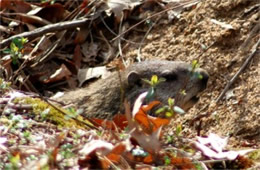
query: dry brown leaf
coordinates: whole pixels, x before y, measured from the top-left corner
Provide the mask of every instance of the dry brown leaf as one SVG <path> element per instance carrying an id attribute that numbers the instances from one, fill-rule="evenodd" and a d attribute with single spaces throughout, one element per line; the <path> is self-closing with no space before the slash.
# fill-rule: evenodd
<path id="1" fill-rule="evenodd" d="M 114 119 L 110 121 L 108 120 L 100 119 L 92 118 L 91 120 L 95 122 L 97 125 L 109 130 L 111 130 L 122 129 L 122 130 L 126 128 L 128 124 L 126 119 L 125 115 L 120 114 L 116 114 L 113 118 Z"/>
<path id="2" fill-rule="evenodd" d="M 78 70 L 80 68 L 82 59 L 82 55 L 80 47 L 80 45 L 76 45 L 75 50 L 74 48 L 73 62 L 76 70 Z"/>
<path id="3" fill-rule="evenodd" d="M 91 141 L 85 144 L 83 148 L 78 152 L 83 155 L 84 155 L 84 158 L 78 160 L 78 164 L 79 164 L 81 168 L 87 167 L 91 169 L 102 169 L 109 166 L 109 164 L 103 161 L 102 163 L 98 157 L 98 155 L 105 155 L 109 153 L 113 149 L 114 145 L 108 142 L 101 140 L 91 140 Z"/>
<path id="4" fill-rule="evenodd" d="M 143 106 L 141 106 L 139 110 L 134 116 L 134 120 L 136 120 L 142 128 L 147 132 L 145 133 L 150 133 L 155 131 L 160 127 L 166 125 L 168 125 L 170 121 L 168 119 L 164 119 L 156 117 L 150 116 L 147 112 L 151 110 L 154 107 L 161 103 L 158 101 L 153 101 L 147 105 Z"/>
<path id="5" fill-rule="evenodd" d="M 68 79 L 68 77 L 72 75 L 71 73 L 63 63 L 60 68 L 54 73 L 49 77 L 42 82 L 47 83 L 56 82 L 62 80 L 64 78 Z"/>
<path id="6" fill-rule="evenodd" d="M 78 70 L 78 74 L 77 76 L 80 83 L 79 82 L 79 87 L 81 87 L 85 81 L 95 78 L 103 77 L 103 78 L 107 76 L 108 74 L 108 72 L 105 66 L 99 66 L 101 67 L 88 68 L 84 69 L 80 69 Z"/>
<path id="7" fill-rule="evenodd" d="M 1 10 L 5 9 L 12 10 L 18 13 L 26 13 L 32 9 L 31 5 L 28 3 L 22 0 L 15 0 L 17 1 L 9 0 L 1 0 L 0 3 L 0 8 Z"/>
<path id="8" fill-rule="evenodd" d="M 80 27 L 80 29 L 77 33 L 76 37 L 74 41 L 76 44 L 81 44 L 85 42 L 87 37 L 88 37 L 90 30 L 88 26 L 83 26 L 85 27 Z"/>
<path id="9" fill-rule="evenodd" d="M 108 142 L 101 140 L 91 140 L 91 141 L 85 144 L 83 148 L 78 152 L 83 155 L 87 155 L 94 151 L 104 155 L 108 154 L 112 149 L 113 149 L 114 145 Z"/>
<path id="10" fill-rule="evenodd" d="M 147 92 L 140 94 L 136 101 L 134 107 L 132 114 L 131 113 L 130 109 L 130 105 L 125 101 L 126 117 L 127 117 L 129 130 L 131 132 L 131 136 L 137 141 L 140 146 L 148 152 L 153 155 L 157 155 L 161 149 L 161 145 L 159 139 L 162 127 L 163 126 L 161 126 L 154 131 L 152 130 L 148 133 L 147 134 L 147 129 L 143 128 L 143 125 L 133 119 L 133 114 L 134 116 L 136 112 L 138 115 L 138 110 L 141 106 L 143 101 L 147 94 Z M 147 125 L 149 126 L 151 125 L 148 119 L 149 118 L 145 118 Z M 144 113 L 140 113 L 143 115 L 144 115 Z M 145 116 L 140 116 L 143 117 Z"/>
<path id="11" fill-rule="evenodd" d="M 193 169 L 195 170 L 196 168 L 194 164 L 195 163 L 191 163 L 193 162 L 188 158 L 175 157 L 171 157 L 171 164 L 177 169 L 190 169 L 188 170 Z"/>
<path id="12" fill-rule="evenodd" d="M 119 22 L 123 14 L 124 9 L 125 10 L 131 10 L 136 6 L 141 4 L 141 1 L 129 0 L 107 0 L 107 2 L 106 3 L 109 9 L 105 11 L 109 17 L 111 14 L 112 11 Z"/>
<path id="13" fill-rule="evenodd" d="M 54 3 L 56 4 L 48 5 L 47 5 L 40 10 L 36 15 L 44 19 L 53 23 L 55 23 L 59 21 L 60 21 L 66 17 L 66 13 L 64 8 L 63 5 L 62 5 L 58 3 Z"/>
<path id="14" fill-rule="evenodd" d="M 1 62 L 0 70 L 1 69 L 3 69 L 5 73 L 7 79 L 9 79 L 13 73 L 13 70 L 11 66 L 12 62 L 12 60 L 10 56 L 11 55 L 8 55 L 4 57 L 1 59 L 2 64 Z"/>

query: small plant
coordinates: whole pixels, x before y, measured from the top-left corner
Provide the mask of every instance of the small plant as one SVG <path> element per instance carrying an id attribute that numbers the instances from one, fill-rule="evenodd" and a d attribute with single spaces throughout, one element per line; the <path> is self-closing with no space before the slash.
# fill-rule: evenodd
<path id="1" fill-rule="evenodd" d="M 26 131 L 24 132 L 23 133 L 23 137 L 28 140 L 31 140 L 31 132 L 30 131 Z"/>
<path id="2" fill-rule="evenodd" d="M 16 170 L 21 169 L 19 167 L 21 166 L 20 159 L 20 155 L 18 154 L 14 156 L 13 155 L 9 155 L 9 159 L 10 163 L 6 164 L 5 169 L 11 169 Z"/>
<path id="3" fill-rule="evenodd" d="M 164 115 L 169 118 L 174 116 L 174 113 L 184 114 L 185 112 L 184 110 L 177 106 L 174 106 L 175 100 L 171 98 L 169 98 L 168 101 L 168 105 L 166 105 L 160 108 L 155 112 L 157 115 L 162 113 L 166 114 Z"/>
<path id="4" fill-rule="evenodd" d="M 4 79 L 0 78 L 0 90 L 2 91 L 3 90 L 4 91 L 10 89 L 11 83 L 10 82 L 6 82 Z"/>
<path id="5" fill-rule="evenodd" d="M 29 39 L 21 37 L 23 38 L 17 38 L 13 39 L 10 45 L 10 48 L 5 49 L 3 52 L 6 54 L 10 54 L 12 59 L 12 62 L 15 66 L 18 62 L 18 59 L 22 57 L 23 56 L 23 52 L 24 44 L 28 42 L 28 40 Z"/>
<path id="6" fill-rule="evenodd" d="M 164 157 L 164 162 L 165 166 L 167 166 L 171 164 L 171 159 L 167 156 Z"/>
<path id="7" fill-rule="evenodd" d="M 148 89 L 148 93 L 146 97 L 147 100 L 151 99 L 155 94 L 156 86 L 160 83 L 166 81 L 166 79 L 164 78 L 158 78 L 158 77 L 157 75 L 153 75 L 151 79 L 152 80 L 142 79 L 142 80 L 151 86 L 149 90 Z"/>
<path id="8" fill-rule="evenodd" d="M 70 113 L 69 115 L 65 115 L 65 119 L 68 120 L 72 118 L 76 118 L 83 113 L 83 109 L 79 109 L 77 110 L 74 108 L 71 107 L 66 110 Z"/>
<path id="9" fill-rule="evenodd" d="M 74 146 L 68 143 L 63 145 L 62 144 L 60 153 L 65 159 L 70 158 L 72 158 L 74 155 L 72 151 L 73 147 Z"/>
<path id="10" fill-rule="evenodd" d="M 176 128 L 176 134 L 177 136 L 181 136 L 182 129 L 182 125 L 180 124 L 178 124 Z"/>
<path id="11" fill-rule="evenodd" d="M 186 112 L 179 107 L 178 106 L 174 106 L 175 100 L 171 98 L 169 98 L 168 101 L 168 105 L 162 107 L 157 110 L 156 113 L 157 115 L 163 113 L 164 113 L 166 117 L 173 117 L 175 112 L 182 114 L 183 114 Z M 164 78 L 158 78 L 158 76 L 157 75 L 153 75 L 151 79 L 151 80 L 144 79 L 142 80 L 151 86 L 148 91 L 148 93 L 146 97 L 146 100 L 150 100 L 154 97 L 156 90 L 157 85 L 167 80 Z M 186 95 L 186 93 L 184 89 L 183 91 L 182 89 L 181 94 Z M 195 62 L 194 67 L 197 67 L 196 63 Z"/>
<path id="12" fill-rule="evenodd" d="M 200 79 L 204 78 L 203 77 L 202 75 L 197 72 L 195 72 L 195 69 L 200 67 L 200 66 L 197 60 L 193 60 L 192 63 L 192 68 L 191 73 L 196 77 Z"/>

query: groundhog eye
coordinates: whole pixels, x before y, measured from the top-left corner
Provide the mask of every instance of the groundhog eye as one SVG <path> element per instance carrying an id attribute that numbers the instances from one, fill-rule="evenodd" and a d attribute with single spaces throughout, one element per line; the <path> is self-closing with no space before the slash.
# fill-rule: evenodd
<path id="1" fill-rule="evenodd" d="M 165 80 L 168 81 L 176 81 L 178 78 L 177 74 L 173 73 L 166 73 L 168 74 L 163 74 L 163 78 L 167 79 Z"/>

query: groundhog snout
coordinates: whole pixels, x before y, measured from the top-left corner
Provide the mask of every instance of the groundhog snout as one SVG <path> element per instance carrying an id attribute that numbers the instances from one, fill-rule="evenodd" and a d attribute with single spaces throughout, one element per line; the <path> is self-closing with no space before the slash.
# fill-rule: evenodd
<path id="1" fill-rule="evenodd" d="M 209 79 L 209 75 L 205 70 L 201 69 L 198 71 L 201 76 L 201 82 L 200 80 L 201 87 L 200 91 L 202 91 L 206 89 L 208 80 Z"/>

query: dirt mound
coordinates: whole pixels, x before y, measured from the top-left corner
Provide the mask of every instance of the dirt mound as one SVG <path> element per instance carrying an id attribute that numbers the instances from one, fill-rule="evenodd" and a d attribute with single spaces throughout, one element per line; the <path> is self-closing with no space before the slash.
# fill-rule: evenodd
<path id="1" fill-rule="evenodd" d="M 236 139 L 241 137 L 254 143 L 260 141 L 260 107 L 260 97 L 259 70 L 260 66 L 259 61 L 259 52 L 255 54 L 253 58 L 235 82 L 229 89 L 224 98 L 214 105 L 217 98 L 232 77 L 239 69 L 249 55 L 254 45 L 259 38 L 259 12 L 259 5 L 256 1 L 242 0 L 235 2 L 231 0 L 227 1 L 206 1 L 199 3 L 196 9 L 183 12 L 178 20 L 174 20 L 166 25 L 167 19 L 161 19 L 152 30 L 146 39 L 141 51 L 141 59 L 146 59 L 161 58 L 171 60 L 191 61 L 197 59 L 202 67 L 209 72 L 210 78 L 208 88 L 201 98 L 200 103 L 188 112 L 185 117 L 180 118 L 173 123 L 183 123 L 188 122 L 199 114 L 211 114 L 203 119 L 201 135 L 211 132 L 215 132 L 221 135 L 228 135 Z M 127 50 L 127 57 L 135 58 L 139 52 L 136 46 L 130 46 Z M 192 135 L 196 133 L 195 129 L 186 123 L 185 130 L 187 134 Z M 133 39 L 140 39 L 141 36 L 135 35 Z"/>

